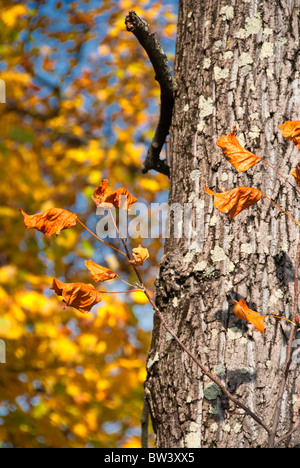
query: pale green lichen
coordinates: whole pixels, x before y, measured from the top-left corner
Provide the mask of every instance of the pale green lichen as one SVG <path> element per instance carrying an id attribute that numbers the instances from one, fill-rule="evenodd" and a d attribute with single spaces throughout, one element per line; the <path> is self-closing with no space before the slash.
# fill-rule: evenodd
<path id="1" fill-rule="evenodd" d="M 240 56 L 238 60 L 238 66 L 241 67 L 248 65 L 253 63 L 253 59 L 249 53 L 243 52 Z"/>
<path id="2" fill-rule="evenodd" d="M 211 59 L 209 58 L 205 58 L 203 62 L 203 69 L 205 69 L 206 70 L 210 68 L 211 63 Z"/>
<path id="3" fill-rule="evenodd" d="M 209 401 L 217 399 L 221 394 L 221 390 L 219 386 L 216 383 L 212 382 L 211 381 L 204 389 L 204 397 Z"/>
<path id="4" fill-rule="evenodd" d="M 242 337 L 243 333 L 241 329 L 236 327 L 233 327 L 228 329 L 227 334 L 229 340 L 233 340 L 240 339 Z"/>
<path id="5" fill-rule="evenodd" d="M 229 433 L 231 432 L 231 428 L 229 424 L 225 424 L 223 428 L 224 432 Z"/>
<path id="6" fill-rule="evenodd" d="M 253 250 L 252 252 L 252 244 L 250 243 L 246 243 L 241 245 L 241 253 L 247 254 L 249 254 L 247 255 L 252 254 Z"/>
<path id="7" fill-rule="evenodd" d="M 261 17 L 258 15 L 252 18 L 248 17 L 246 20 L 245 28 L 241 28 L 236 34 L 236 37 L 242 39 L 248 38 L 250 36 L 254 34 L 258 34 L 262 27 L 262 22 Z"/>
<path id="8" fill-rule="evenodd" d="M 226 79 L 229 75 L 229 69 L 227 68 L 223 68 L 223 69 L 217 66 L 215 66 L 214 69 L 214 75 L 215 81 L 218 81 L 222 79 Z"/>
<path id="9" fill-rule="evenodd" d="M 200 444 L 200 431 L 199 424 L 192 422 L 189 427 L 189 431 L 185 438 L 185 444 L 184 444 L 186 448 L 199 448 Z"/>
<path id="10" fill-rule="evenodd" d="M 194 170 L 190 173 L 190 177 L 192 180 L 196 180 L 196 179 L 200 178 L 201 173 L 200 170 L 196 169 Z"/>
<path id="11" fill-rule="evenodd" d="M 220 377 L 224 377 L 226 373 L 226 369 L 224 365 L 222 364 L 218 364 L 220 365 L 215 365 L 214 368 L 214 373 Z"/>
<path id="12" fill-rule="evenodd" d="M 223 182 L 227 181 L 229 176 L 228 175 L 225 171 L 224 173 L 222 173 L 221 179 Z"/>
<path id="13" fill-rule="evenodd" d="M 250 131 L 248 134 L 250 138 L 251 139 L 253 140 L 259 138 L 260 134 L 260 128 L 255 125 L 253 126 L 251 126 Z"/>
<path id="14" fill-rule="evenodd" d="M 233 429 L 236 434 L 240 433 L 242 428 L 242 425 L 237 423 L 236 425 L 235 423 L 234 429 Z"/>
<path id="15" fill-rule="evenodd" d="M 215 226 L 217 222 L 218 219 L 216 215 L 213 215 L 210 221 L 210 226 Z"/>
<path id="16" fill-rule="evenodd" d="M 266 41 L 266 42 L 263 43 L 260 53 L 260 57 L 261 59 L 265 59 L 274 55 L 274 44 Z"/>
<path id="17" fill-rule="evenodd" d="M 203 271 L 205 270 L 207 266 L 207 262 L 206 261 L 203 261 L 199 262 L 195 265 L 194 270 L 195 271 Z"/>
<path id="18" fill-rule="evenodd" d="M 220 9 L 220 16 L 222 16 L 223 20 L 232 20 L 234 17 L 234 10 L 233 6 L 229 5 L 226 5 Z"/>
<path id="19" fill-rule="evenodd" d="M 213 423 L 210 427 L 211 432 L 215 433 L 216 432 L 218 431 L 218 425 L 217 423 Z"/>
<path id="20" fill-rule="evenodd" d="M 226 255 L 224 251 L 221 247 L 217 246 L 214 246 L 216 247 L 212 250 L 211 251 L 211 256 L 212 260 L 214 263 L 226 260 Z"/>

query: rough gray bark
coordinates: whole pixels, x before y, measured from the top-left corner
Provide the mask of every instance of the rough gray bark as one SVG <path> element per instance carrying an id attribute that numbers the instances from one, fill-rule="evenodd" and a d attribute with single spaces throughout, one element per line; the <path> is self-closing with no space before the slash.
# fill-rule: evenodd
<path id="1" fill-rule="evenodd" d="M 175 66 L 176 95 L 171 132 L 171 170 L 170 203 L 195 203 L 203 212 L 203 243 L 171 238 L 167 241 L 157 284 L 157 305 L 170 326 L 187 347 L 221 378 L 228 389 L 270 426 L 282 377 L 290 326 L 273 318 L 266 319 L 267 326 L 265 336 L 233 315 L 232 300 L 244 297 L 251 308 L 263 314 L 275 314 L 290 317 L 293 310 L 294 261 L 297 245 L 298 227 L 265 199 L 239 215 L 232 221 L 214 209 L 212 198 L 204 193 L 205 184 L 217 192 L 240 185 L 252 186 L 261 190 L 299 221 L 299 201 L 290 186 L 284 184 L 271 169 L 260 163 L 245 173 L 237 174 L 215 143 L 221 135 L 229 133 L 233 125 L 237 125 L 237 136 L 244 147 L 265 159 L 288 177 L 291 169 L 299 162 L 300 155 L 293 145 L 282 138 L 278 125 L 287 120 L 298 120 L 300 102 L 299 79 L 299 22 L 300 0 L 241 1 L 181 0 L 179 7 L 178 32 Z M 153 337 L 148 359 L 148 376 L 145 389 L 155 431 L 157 447 L 253 447 L 267 447 L 267 433 L 223 396 L 168 334 L 155 317 Z M 299 367 L 293 362 L 282 404 L 278 438 L 288 432 L 299 417 L 300 402 L 299 393 L 300 386 Z M 280 446 L 295 446 L 300 440 L 300 432 L 295 431 L 291 438 L 283 441 Z M 199 241 L 199 232 L 192 240 Z"/>

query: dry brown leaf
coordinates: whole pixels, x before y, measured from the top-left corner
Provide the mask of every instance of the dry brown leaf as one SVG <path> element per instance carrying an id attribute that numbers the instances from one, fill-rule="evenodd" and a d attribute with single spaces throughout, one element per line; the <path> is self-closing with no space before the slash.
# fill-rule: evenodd
<path id="1" fill-rule="evenodd" d="M 102 298 L 100 292 L 95 289 L 93 285 L 89 284 L 79 283 L 63 283 L 58 280 L 54 279 L 52 285 L 50 289 L 54 290 L 58 296 L 62 296 L 64 301 L 68 306 L 73 307 L 77 309 L 83 313 L 88 313 L 92 307 L 101 302 Z"/>
<path id="2" fill-rule="evenodd" d="M 54 234 L 60 234 L 61 231 L 75 226 L 77 219 L 77 215 L 66 210 L 57 208 L 53 208 L 39 214 L 31 215 L 27 215 L 21 208 L 20 210 L 24 217 L 24 223 L 27 228 L 34 228 L 45 234 L 46 236 L 50 237 Z"/>
<path id="3" fill-rule="evenodd" d="M 97 264 L 91 260 L 85 261 L 85 265 L 90 272 L 95 282 L 102 282 L 113 279 L 117 277 L 117 274 L 115 273 L 111 270 L 101 266 Z"/>
<path id="4" fill-rule="evenodd" d="M 257 189 L 249 187 L 238 187 L 234 189 L 220 193 L 216 193 L 206 187 L 205 188 L 206 193 L 214 196 L 214 207 L 224 213 L 228 213 L 231 219 L 244 210 L 256 203 L 261 199 L 262 192 Z"/>
<path id="5" fill-rule="evenodd" d="M 242 172 L 246 171 L 261 161 L 263 159 L 243 148 L 239 142 L 235 135 L 235 126 L 230 134 L 221 136 L 221 138 L 216 142 L 217 146 L 221 147 L 227 160 L 233 165 L 238 172 Z"/>
<path id="6" fill-rule="evenodd" d="M 234 300 L 234 313 L 236 317 L 242 320 L 245 320 L 252 323 L 255 327 L 259 331 L 264 334 L 265 328 L 264 322 L 265 318 L 263 315 L 261 315 L 257 312 L 250 309 L 247 305 L 245 300 L 243 299 L 242 299 L 238 302 Z"/>

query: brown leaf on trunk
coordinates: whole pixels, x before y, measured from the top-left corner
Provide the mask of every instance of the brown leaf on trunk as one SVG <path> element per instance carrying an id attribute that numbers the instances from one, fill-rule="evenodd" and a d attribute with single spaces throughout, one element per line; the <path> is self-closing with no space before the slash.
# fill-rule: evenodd
<path id="1" fill-rule="evenodd" d="M 111 270 L 101 266 L 97 264 L 91 260 L 89 260 L 85 262 L 85 264 L 86 268 L 90 271 L 94 281 L 98 282 L 102 282 L 113 279 L 117 277 L 117 274 L 115 273 Z"/>
<path id="2" fill-rule="evenodd" d="M 20 210 L 24 217 L 24 223 L 27 228 L 34 228 L 45 234 L 46 236 L 50 237 L 54 234 L 60 234 L 61 231 L 75 226 L 77 219 L 77 215 L 66 210 L 57 208 L 53 208 L 39 214 L 31 215 L 27 215 L 21 208 Z"/>
<path id="3" fill-rule="evenodd" d="M 262 192 L 257 189 L 249 187 L 238 187 L 234 189 L 220 193 L 216 193 L 209 189 L 205 185 L 205 190 L 207 194 L 214 196 L 214 207 L 224 213 L 228 213 L 230 218 L 231 219 L 244 210 L 256 203 L 261 199 Z"/>
<path id="4" fill-rule="evenodd" d="M 298 187 L 299 186 L 300 188 L 300 163 L 298 163 L 296 167 L 297 168 L 294 168 L 291 172 L 291 173 L 294 177 L 296 181 Z"/>
<path id="5" fill-rule="evenodd" d="M 217 142 L 217 146 L 221 147 L 227 160 L 233 165 L 238 172 L 242 172 L 246 171 L 261 161 L 261 158 L 250 152 L 242 147 L 235 135 L 235 125 L 232 131 L 229 135 L 222 135 Z"/>
<path id="6" fill-rule="evenodd" d="M 132 249 L 132 255 L 133 253 L 134 260 L 131 260 L 130 263 L 136 266 L 140 266 L 144 264 L 144 263 L 149 257 L 149 252 L 147 248 L 141 245 L 138 246 L 140 247 Z"/>
<path id="7" fill-rule="evenodd" d="M 242 299 L 238 302 L 234 300 L 234 314 L 235 314 L 237 318 L 250 322 L 254 325 L 257 330 L 264 334 L 265 328 L 264 322 L 265 318 L 263 315 L 261 315 L 257 312 L 250 309 L 247 305 L 245 300 L 243 299 Z"/>
<path id="8" fill-rule="evenodd" d="M 91 308 L 100 302 L 101 302 L 102 298 L 100 292 L 95 289 L 93 285 L 89 284 L 79 283 L 64 283 L 54 279 L 51 288 L 58 296 L 62 296 L 65 303 L 69 306 L 78 309 L 81 313 L 86 313 L 90 312 Z"/>
<path id="9" fill-rule="evenodd" d="M 286 121 L 286 122 L 278 127 L 278 128 L 282 130 L 282 136 L 288 140 L 289 140 L 293 141 L 294 145 L 300 150 L 300 121 Z"/>
<path id="10" fill-rule="evenodd" d="M 129 210 L 129 208 L 132 204 L 137 202 L 137 199 L 131 195 L 125 187 L 122 187 L 113 191 L 108 189 L 108 180 L 103 180 L 102 185 L 97 187 L 92 197 L 93 200 L 97 206 L 114 206 L 115 208 Z"/>

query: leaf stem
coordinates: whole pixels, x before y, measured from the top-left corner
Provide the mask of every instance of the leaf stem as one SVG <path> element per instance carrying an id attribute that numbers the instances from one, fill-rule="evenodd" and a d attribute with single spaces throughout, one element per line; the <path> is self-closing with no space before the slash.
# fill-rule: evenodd
<path id="1" fill-rule="evenodd" d="M 80 221 L 78 217 L 77 218 L 78 222 L 91 234 L 100 241 L 109 247 L 121 254 L 125 256 L 127 255 L 123 252 L 114 247 L 106 242 L 91 231 L 85 224 Z"/>

